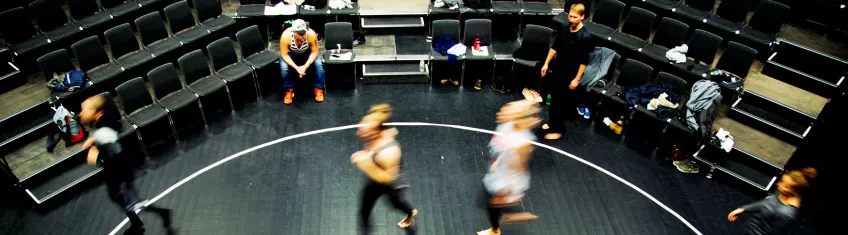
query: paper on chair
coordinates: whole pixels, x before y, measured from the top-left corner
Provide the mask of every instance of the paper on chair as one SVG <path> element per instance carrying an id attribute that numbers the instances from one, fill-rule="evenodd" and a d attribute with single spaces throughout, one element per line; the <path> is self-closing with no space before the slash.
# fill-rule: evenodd
<path id="1" fill-rule="evenodd" d="M 344 53 L 335 53 L 331 54 L 330 59 L 333 60 L 351 60 L 352 57 L 352 53 L 350 52 L 346 52 Z"/>
<path id="2" fill-rule="evenodd" d="M 487 56 L 489 55 L 488 51 L 488 47 L 486 46 L 480 46 L 478 50 L 471 49 L 472 55 L 479 56 Z"/>

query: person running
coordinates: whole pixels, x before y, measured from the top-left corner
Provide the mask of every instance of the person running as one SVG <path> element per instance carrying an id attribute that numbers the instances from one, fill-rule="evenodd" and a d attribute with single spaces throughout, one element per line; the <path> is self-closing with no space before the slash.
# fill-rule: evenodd
<path id="1" fill-rule="evenodd" d="M 402 189 L 409 187 L 399 179 L 401 162 L 401 149 L 394 137 L 400 132 L 395 128 L 388 128 L 382 125 L 391 119 L 391 107 L 387 104 L 372 105 L 367 115 L 360 122 L 361 126 L 356 133 L 365 145 L 365 149 L 352 154 L 350 161 L 359 168 L 367 177 L 366 183 L 362 193 L 361 203 L 359 213 L 359 223 L 361 234 L 371 234 L 370 215 L 377 199 L 382 195 L 387 194 L 393 206 L 407 214 L 405 218 L 396 225 L 401 228 L 407 228 L 412 225 L 414 219 L 418 214 L 418 210 L 411 207 L 409 203 L 403 199 Z"/>
<path id="2" fill-rule="evenodd" d="M 792 170 L 787 172 L 782 175 L 780 180 L 777 184 L 777 195 L 771 195 L 759 201 L 737 208 L 728 215 L 728 220 L 732 222 L 737 220 L 738 216 L 746 214 L 751 215 L 744 234 L 749 235 L 767 235 L 778 234 L 797 218 L 799 208 L 803 193 L 809 188 L 810 182 L 817 177 L 817 170 L 813 168 L 808 167 L 797 170 Z"/>
<path id="3" fill-rule="evenodd" d="M 522 100 L 506 104 L 497 114 L 496 123 L 500 124 L 495 128 L 499 135 L 494 135 L 489 144 L 490 153 L 492 157 L 492 162 L 488 172 L 483 179 L 488 217 L 491 228 L 477 232 L 478 235 L 501 235 L 500 228 L 502 224 L 532 220 L 539 217 L 527 212 L 504 214 L 504 210 L 517 206 L 521 202 L 525 191 L 530 187 L 529 161 L 533 153 L 533 145 L 529 142 L 536 139 L 532 131 L 542 122 L 539 116 L 540 109 L 535 101 Z"/>
<path id="4" fill-rule="evenodd" d="M 589 55 L 594 48 L 591 34 L 584 28 L 583 20 L 585 16 L 585 6 L 581 3 L 571 4 L 568 15 L 569 24 L 560 31 L 549 51 L 548 55 L 541 70 L 542 78 L 547 75 L 550 63 L 556 55 L 556 65 L 552 68 L 553 76 L 544 79 L 543 86 L 548 88 L 546 93 L 550 94 L 549 121 L 542 127 L 548 132 L 543 138 L 550 140 L 560 139 L 566 128 L 564 122 L 566 117 L 565 112 L 570 108 L 576 106 L 579 114 L 588 119 L 590 115 L 589 110 L 582 105 L 578 105 L 579 99 L 587 95 L 579 93 L 577 89 L 579 82 L 582 77 L 589 60 Z"/>
<path id="5" fill-rule="evenodd" d="M 117 109 L 108 105 L 112 102 L 102 95 L 97 95 L 87 99 L 82 103 L 79 117 L 82 124 L 91 126 L 94 130 L 88 140 L 84 143 L 84 147 L 88 148 L 87 163 L 93 165 L 101 164 L 105 177 L 108 195 L 111 200 L 122 207 L 131 224 L 129 232 L 143 233 L 143 223 L 136 214 L 144 209 L 157 213 L 163 220 L 163 226 L 170 231 L 171 221 L 171 210 L 160 208 L 149 204 L 147 200 L 141 200 L 136 191 L 134 185 L 133 161 L 125 153 L 119 141 L 118 130 L 122 130 L 120 122 L 100 121 L 101 120 L 114 120 L 110 118 L 103 118 L 108 115 L 119 115 Z"/>
<path id="6" fill-rule="evenodd" d="M 308 27 L 307 23 L 301 19 L 292 20 L 292 25 L 281 34 L 280 43 L 280 66 L 284 88 L 286 92 L 284 99 L 284 104 L 291 104 L 293 100 L 295 83 L 293 72 L 297 72 L 298 78 L 305 78 L 310 67 L 314 68 L 315 74 L 314 89 L 316 102 L 322 102 L 324 98 L 323 90 L 324 86 L 325 73 L 322 61 L 319 57 L 319 51 L 318 38 L 316 32 Z"/>

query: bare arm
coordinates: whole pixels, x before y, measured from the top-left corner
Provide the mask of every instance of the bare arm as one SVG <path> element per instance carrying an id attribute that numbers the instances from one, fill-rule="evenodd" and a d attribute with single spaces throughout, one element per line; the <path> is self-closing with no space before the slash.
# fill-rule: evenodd
<path id="1" fill-rule="evenodd" d="M 289 49 L 291 42 L 291 40 L 289 30 L 285 30 L 282 34 L 280 41 L 280 53 L 281 57 L 285 63 L 292 67 L 299 67 L 293 61 L 289 55 L 288 47 Z"/>
<path id="2" fill-rule="evenodd" d="M 575 82 L 579 82 L 582 77 L 587 66 L 586 64 L 581 64 L 579 67 L 577 74 L 573 81 Z"/>
<path id="3" fill-rule="evenodd" d="M 393 147 L 383 150 L 377 154 L 376 159 L 381 166 L 387 167 L 387 169 L 383 169 L 377 166 L 374 162 L 369 159 L 363 160 L 356 162 L 357 167 L 370 178 L 375 181 L 382 184 L 387 184 L 392 182 L 396 179 L 399 172 L 399 166 L 401 154 L 399 147 Z"/>
<path id="4" fill-rule="evenodd" d="M 308 59 L 305 65 L 304 64 L 305 68 L 309 68 L 318 57 L 319 51 L 319 47 L 318 42 L 317 35 L 314 31 L 310 30 L 309 30 L 307 34 L 307 44 L 308 42 L 311 50 L 311 51 Z"/>
<path id="5" fill-rule="evenodd" d="M 93 146 L 92 145 L 89 149 L 87 157 L 87 163 L 91 165 L 96 165 L 98 158 L 99 153 L 99 149 L 97 147 Z"/>
<path id="6" fill-rule="evenodd" d="M 550 62 L 557 53 L 557 51 L 552 48 L 549 50 L 548 56 L 547 56 L 544 64 L 545 66 L 549 65 Z"/>

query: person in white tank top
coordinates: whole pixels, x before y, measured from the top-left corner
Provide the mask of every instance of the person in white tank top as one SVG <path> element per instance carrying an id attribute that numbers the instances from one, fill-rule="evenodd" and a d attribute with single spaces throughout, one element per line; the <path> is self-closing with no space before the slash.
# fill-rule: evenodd
<path id="1" fill-rule="evenodd" d="M 486 195 L 486 204 L 489 221 L 492 227 L 478 232 L 477 235 L 499 235 L 501 223 L 512 223 L 536 219 L 539 217 L 527 212 L 504 214 L 504 210 L 519 204 L 530 184 L 529 161 L 533 154 L 533 146 L 530 141 L 537 140 L 532 130 L 542 122 L 539 116 L 540 109 L 535 101 L 522 100 L 506 104 L 498 113 L 496 122 L 499 124 L 496 130 L 499 134 L 493 136 L 489 146 L 492 162 L 488 172 L 483 178 L 483 182 Z"/>
<path id="2" fill-rule="evenodd" d="M 295 77 L 300 78 L 306 77 L 310 71 L 315 73 L 314 89 L 316 102 L 322 102 L 324 98 L 323 92 L 324 86 L 324 70 L 322 61 L 319 57 L 319 51 L 318 38 L 316 32 L 308 27 L 307 23 L 301 19 L 292 21 L 292 26 L 285 30 L 282 34 L 280 40 L 280 67 L 282 75 L 283 83 L 286 94 L 284 98 L 284 104 L 291 104 L 293 101 L 294 93 Z"/>

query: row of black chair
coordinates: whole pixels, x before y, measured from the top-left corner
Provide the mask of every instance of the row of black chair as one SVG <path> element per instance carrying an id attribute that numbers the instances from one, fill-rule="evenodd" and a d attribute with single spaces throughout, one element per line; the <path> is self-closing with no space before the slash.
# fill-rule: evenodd
<path id="1" fill-rule="evenodd" d="M 236 12 L 236 16 L 241 17 L 259 17 L 265 15 L 265 7 L 269 5 L 269 1 L 265 0 L 239 0 L 240 5 Z M 297 10 L 297 14 L 304 15 L 329 15 L 333 14 L 338 15 L 346 15 L 358 13 L 359 7 L 357 2 L 352 2 L 352 8 L 346 9 L 331 9 L 326 5 L 322 7 L 313 9 L 305 9 L 300 6 Z M 280 1 L 271 1 L 270 3 L 275 4 Z"/>

